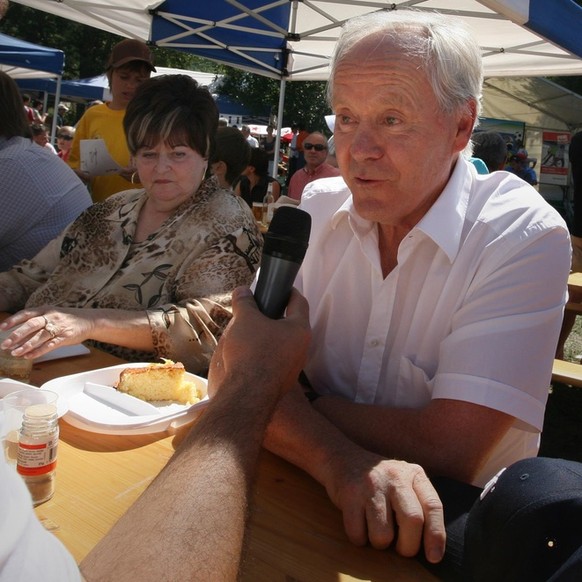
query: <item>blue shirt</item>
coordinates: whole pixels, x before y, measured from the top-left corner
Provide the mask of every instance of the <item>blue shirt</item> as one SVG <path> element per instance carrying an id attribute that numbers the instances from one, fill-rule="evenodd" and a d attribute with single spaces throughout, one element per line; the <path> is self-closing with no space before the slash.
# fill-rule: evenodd
<path id="1" fill-rule="evenodd" d="M 84 184 L 65 162 L 49 150 L 38 145 L 27 138 L 14 137 L 8 140 L 0 137 L 0 200 L 2 200 L 2 212 L 0 216 L 0 271 L 6 271 L 23 259 L 32 258 L 51 240 L 55 237 L 85 209 L 93 203 Z"/>

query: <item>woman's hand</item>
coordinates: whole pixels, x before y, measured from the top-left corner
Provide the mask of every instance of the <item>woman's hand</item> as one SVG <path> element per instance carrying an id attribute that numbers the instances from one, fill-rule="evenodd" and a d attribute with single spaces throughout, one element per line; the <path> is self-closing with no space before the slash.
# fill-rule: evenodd
<path id="1" fill-rule="evenodd" d="M 0 330 L 12 330 L 11 335 L 0 345 L 2 349 L 10 350 L 13 356 L 33 359 L 49 352 L 58 347 L 76 344 L 89 339 L 95 324 L 96 310 L 75 308 L 67 309 L 56 309 L 50 306 L 23 310 L 9 317 L 0 324 Z"/>

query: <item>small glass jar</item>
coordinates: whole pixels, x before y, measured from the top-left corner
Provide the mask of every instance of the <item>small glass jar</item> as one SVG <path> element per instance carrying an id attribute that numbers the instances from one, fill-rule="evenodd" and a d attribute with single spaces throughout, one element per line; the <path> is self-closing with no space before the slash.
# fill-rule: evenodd
<path id="1" fill-rule="evenodd" d="M 50 499 L 54 493 L 57 451 L 59 434 L 57 407 L 51 404 L 36 404 L 26 408 L 24 414 L 19 436 L 17 462 L 17 471 L 25 481 L 31 494 L 34 506 L 38 505 Z"/>

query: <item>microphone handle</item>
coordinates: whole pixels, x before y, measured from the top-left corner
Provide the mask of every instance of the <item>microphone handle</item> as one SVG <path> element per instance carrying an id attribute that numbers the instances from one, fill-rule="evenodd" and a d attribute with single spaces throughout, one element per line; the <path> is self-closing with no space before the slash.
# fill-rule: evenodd
<path id="1" fill-rule="evenodd" d="M 277 256 L 273 256 L 269 254 L 263 254 L 259 276 L 255 291 L 255 300 L 261 312 L 265 315 L 273 319 L 280 319 L 283 315 L 287 305 L 295 279 L 300 267 L 300 263 Z"/>

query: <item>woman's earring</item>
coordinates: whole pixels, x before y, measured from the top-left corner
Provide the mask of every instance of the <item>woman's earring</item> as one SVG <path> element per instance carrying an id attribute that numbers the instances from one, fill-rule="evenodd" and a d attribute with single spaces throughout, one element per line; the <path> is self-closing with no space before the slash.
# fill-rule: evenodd
<path id="1" fill-rule="evenodd" d="M 134 185 L 139 183 L 139 176 L 136 181 L 136 175 L 137 177 L 138 173 L 136 170 L 131 176 L 131 180 L 130 180 L 133 185 L 134 183 Z"/>

